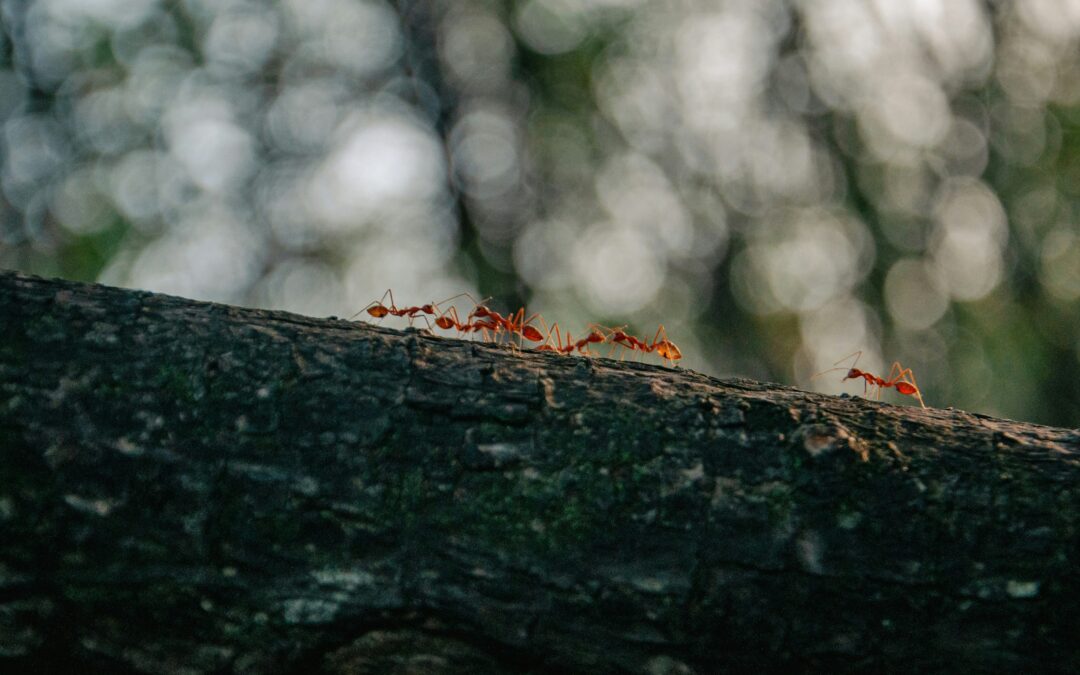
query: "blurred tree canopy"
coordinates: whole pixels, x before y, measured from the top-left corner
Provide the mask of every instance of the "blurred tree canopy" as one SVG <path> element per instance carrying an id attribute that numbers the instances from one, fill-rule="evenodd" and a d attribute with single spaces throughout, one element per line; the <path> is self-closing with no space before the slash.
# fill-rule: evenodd
<path id="1" fill-rule="evenodd" d="M 1080 229 L 1076 226 L 1080 192 L 1080 9 L 1078 0 L 871 2 L 848 0 L 424 0 L 174 0 L 1 0 L 0 5 L 0 267 L 313 314 L 350 315 L 390 287 L 399 301 L 417 304 L 469 291 L 507 309 L 522 302 L 576 332 L 592 321 L 625 324 L 648 336 L 663 322 L 691 368 L 718 375 L 736 374 L 836 392 L 860 390 L 839 372 L 809 379 L 849 353 L 862 349 L 861 367 L 884 374 L 895 359 L 913 368 L 928 403 L 1071 427 L 1080 413 Z"/>

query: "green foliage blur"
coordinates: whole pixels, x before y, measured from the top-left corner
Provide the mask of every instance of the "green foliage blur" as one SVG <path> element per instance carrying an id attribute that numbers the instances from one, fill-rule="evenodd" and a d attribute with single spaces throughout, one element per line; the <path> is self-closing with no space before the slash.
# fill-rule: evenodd
<path id="1" fill-rule="evenodd" d="M 1080 59 L 1080 9 L 1070 0 L 1027 2 L 928 1 L 634 0 L 285 0 L 274 4 L 244 0 L 0 0 L 0 267 L 141 288 L 203 299 L 348 317 L 391 287 L 399 304 L 420 304 L 467 291 L 505 310 L 524 303 L 577 334 L 594 320 L 650 337 L 661 322 L 685 355 L 682 366 L 721 376 L 747 376 L 830 392 L 863 393 L 838 370 L 814 377 L 859 350 L 859 367 L 884 375 L 895 360 L 913 369 L 927 404 L 1073 427 L 1080 413 Z M 910 405 L 913 401 L 887 390 L 882 399 Z"/>

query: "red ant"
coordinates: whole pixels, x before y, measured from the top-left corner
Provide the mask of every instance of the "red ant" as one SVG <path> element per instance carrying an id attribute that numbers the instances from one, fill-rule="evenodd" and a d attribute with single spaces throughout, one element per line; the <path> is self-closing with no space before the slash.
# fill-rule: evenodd
<path id="1" fill-rule="evenodd" d="M 481 332 L 486 341 L 490 332 L 492 336 L 496 340 L 501 332 L 516 334 L 522 338 L 534 342 L 538 342 L 544 339 L 543 334 L 535 327 L 529 324 L 538 319 L 543 320 L 539 312 L 526 318 L 523 307 L 508 318 L 485 306 L 486 299 L 477 303 L 470 294 L 460 294 L 474 300 L 474 308 L 467 316 L 466 320 L 462 321 L 455 307 L 451 306 L 437 317 L 435 321 L 436 326 L 445 329 L 456 328 L 460 333 Z"/>
<path id="2" fill-rule="evenodd" d="M 673 368 L 677 366 L 676 362 L 682 358 L 681 350 L 672 342 L 667 338 L 666 331 L 662 325 L 659 326 L 657 335 L 654 339 L 652 349 L 662 358 L 669 362 L 669 366 Z M 657 337 L 662 330 L 664 334 L 664 339 L 657 342 Z"/>
<path id="3" fill-rule="evenodd" d="M 467 321 L 462 322 L 455 306 L 451 306 L 443 312 L 435 319 L 435 323 L 439 328 L 446 329 L 456 328 L 459 332 L 467 333 L 474 330 L 480 330 L 480 327 L 475 327 Z M 475 298 L 469 293 L 462 293 L 445 301 L 443 304 L 459 297 L 466 297 L 473 301 L 474 306 L 480 306 L 484 301 L 477 302 Z M 468 319 L 472 318 L 471 312 Z"/>
<path id="4" fill-rule="evenodd" d="M 486 335 L 488 331 L 495 333 L 503 328 L 501 324 L 489 319 L 483 319 L 475 321 L 471 323 L 461 321 L 455 307 L 452 307 L 435 319 L 435 323 L 439 328 L 448 329 L 455 328 L 459 333 L 482 332 Z"/>
<path id="5" fill-rule="evenodd" d="M 493 320 L 487 319 L 483 319 L 472 322 L 462 322 L 457 312 L 455 307 L 451 307 L 435 319 L 435 323 L 439 328 L 446 329 L 454 328 L 460 333 L 466 333 L 482 331 L 486 334 L 487 331 L 495 332 L 501 329 L 501 325 Z"/>
<path id="6" fill-rule="evenodd" d="M 547 337 L 544 344 L 536 348 L 536 351 L 549 351 L 567 355 L 576 350 L 582 354 L 588 355 L 592 353 L 588 348 L 590 344 L 606 342 L 606 338 L 602 333 L 594 329 L 585 337 L 575 342 L 568 331 L 565 344 L 562 343 L 562 337 L 557 321 L 547 331 Z M 553 333 L 555 337 L 555 346 L 549 344 Z"/>
<path id="7" fill-rule="evenodd" d="M 461 322 L 455 307 L 451 306 L 447 311 L 443 313 L 435 319 L 435 323 L 439 328 L 446 329 L 456 328 L 460 332 L 468 332 L 470 326 Z"/>
<path id="8" fill-rule="evenodd" d="M 926 408 L 911 368 L 903 368 L 898 361 L 894 362 L 886 379 L 884 379 L 855 367 L 862 354 L 861 349 L 835 362 L 834 366 L 847 360 L 854 356 L 854 361 L 841 381 L 860 378 L 864 380 L 864 396 L 867 392 L 868 385 L 877 387 L 877 396 L 879 399 L 882 388 L 894 388 L 902 395 L 914 396 L 919 402 L 922 408 Z M 844 369 L 840 368 L 832 368 L 813 375 L 811 379 L 826 373 Z"/>
<path id="9" fill-rule="evenodd" d="M 553 352 L 565 355 L 571 353 L 575 349 L 575 345 L 572 340 L 572 337 L 568 332 L 565 346 L 563 345 L 560 330 L 556 321 L 549 330 L 545 324 L 547 335 L 544 343 L 536 348 L 536 351 L 545 352 Z M 549 344 L 552 334 L 555 334 L 555 345 Z"/>
<path id="10" fill-rule="evenodd" d="M 504 322 L 506 329 L 532 342 L 538 342 L 545 339 L 540 330 L 529 324 L 538 319 L 542 321 L 542 317 L 539 313 L 535 313 L 527 318 L 525 316 L 525 310 L 522 306 L 517 312 Z"/>
<path id="11" fill-rule="evenodd" d="M 516 334 L 523 338 L 533 342 L 544 340 L 543 334 L 536 328 L 530 324 L 534 321 L 542 318 L 538 312 L 526 318 L 524 306 L 509 317 L 505 317 L 495 311 L 490 309 L 481 303 L 477 303 L 468 316 L 469 321 L 474 318 L 487 319 L 497 326 L 494 332 L 497 339 L 499 331 L 503 330 L 511 334 Z"/>
<path id="12" fill-rule="evenodd" d="M 439 305 L 447 303 L 457 298 L 469 294 L 460 294 L 439 302 L 434 302 L 418 306 L 398 308 L 395 303 L 391 289 L 388 289 L 380 299 L 371 303 L 351 318 L 356 316 L 365 311 L 374 318 L 382 319 L 387 316 L 404 317 L 408 318 L 411 326 L 414 319 L 420 316 L 427 321 L 426 315 L 434 316 L 440 314 Z M 384 301 L 389 296 L 390 300 L 389 306 L 385 305 Z M 430 321 L 427 325 L 430 329 Z"/>
<path id="13" fill-rule="evenodd" d="M 626 350 L 646 352 L 647 345 L 634 336 L 627 333 L 623 330 L 625 326 L 617 328 L 610 328 L 594 323 L 589 326 L 594 330 L 604 332 L 610 339 L 612 344 L 612 348 L 609 352 L 609 357 L 613 354 L 616 348 L 620 348 L 620 359 Z"/>
<path id="14" fill-rule="evenodd" d="M 588 349 L 588 344 L 598 343 L 602 343 L 606 341 L 606 337 L 598 331 L 592 330 L 586 337 L 578 341 L 575 346 L 580 353 L 589 354 L 592 352 Z"/>
<path id="15" fill-rule="evenodd" d="M 628 349 L 632 351 L 637 351 L 643 354 L 655 352 L 668 363 L 671 367 L 675 367 L 677 361 L 682 358 L 681 350 L 672 342 L 668 338 L 665 327 L 660 324 L 651 344 L 625 332 L 625 326 L 618 328 L 609 328 L 595 324 L 591 324 L 595 330 L 604 331 L 609 334 L 613 346 L 609 356 L 617 346 L 624 352 Z"/>

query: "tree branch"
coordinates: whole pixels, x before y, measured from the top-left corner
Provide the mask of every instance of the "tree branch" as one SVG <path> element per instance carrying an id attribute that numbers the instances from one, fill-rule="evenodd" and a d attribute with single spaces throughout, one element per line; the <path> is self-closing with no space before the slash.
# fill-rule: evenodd
<path id="1" fill-rule="evenodd" d="M 238 308 L 3 272 L 0 286 L 0 667 L 135 672 L 468 672 L 699 673 L 773 670 L 1080 671 L 1080 535 L 1078 433 L 941 409 L 922 410 L 647 365 L 534 353 L 336 320 Z"/>

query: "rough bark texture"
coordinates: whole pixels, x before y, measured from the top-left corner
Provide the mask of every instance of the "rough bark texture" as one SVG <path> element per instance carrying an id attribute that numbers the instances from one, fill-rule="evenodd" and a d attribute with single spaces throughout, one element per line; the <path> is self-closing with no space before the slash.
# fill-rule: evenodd
<path id="1" fill-rule="evenodd" d="M 342 321 L 222 306 L 145 293 L 0 272 L 0 669 L 121 672 L 538 673 L 710 673 L 773 670 L 999 672 L 1080 671 L 1078 432 L 936 409 L 917 409 L 647 365 L 530 353 Z"/>

